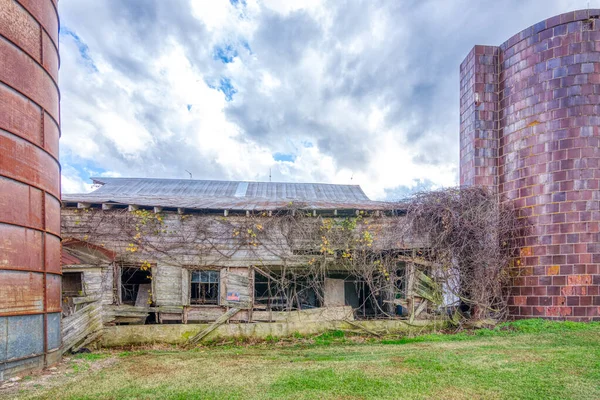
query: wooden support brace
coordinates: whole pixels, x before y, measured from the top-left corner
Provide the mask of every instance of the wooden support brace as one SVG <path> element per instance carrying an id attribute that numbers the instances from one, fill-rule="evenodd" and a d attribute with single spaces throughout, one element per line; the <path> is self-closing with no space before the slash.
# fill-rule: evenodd
<path id="1" fill-rule="evenodd" d="M 102 206 L 102 210 L 108 210 L 112 209 L 113 205 L 114 204 L 103 203 Z"/>
<path id="2" fill-rule="evenodd" d="M 139 209 L 139 206 L 135 205 L 129 205 L 128 207 L 128 211 L 133 212 L 131 211 L 135 211 Z"/>
<path id="3" fill-rule="evenodd" d="M 161 213 L 163 211 L 163 207 L 154 207 L 153 209 L 155 214 Z"/>
<path id="4" fill-rule="evenodd" d="M 80 209 L 85 209 L 90 208 L 91 204 L 89 203 L 77 203 L 77 208 Z"/>
<path id="5" fill-rule="evenodd" d="M 198 343 L 221 325 L 228 321 L 232 317 L 241 310 L 238 308 L 230 308 L 226 313 L 221 316 L 213 323 L 205 329 L 189 339 L 188 344 L 193 345 Z"/>

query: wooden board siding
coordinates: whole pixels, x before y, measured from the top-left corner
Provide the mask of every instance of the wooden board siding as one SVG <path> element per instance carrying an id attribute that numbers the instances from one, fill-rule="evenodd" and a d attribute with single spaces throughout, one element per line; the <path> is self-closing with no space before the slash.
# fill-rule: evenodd
<path id="1" fill-rule="evenodd" d="M 84 295 L 98 297 L 103 305 L 108 305 L 114 303 L 113 294 L 113 275 L 112 266 L 108 265 L 104 267 L 100 267 L 92 265 L 84 265 L 70 266 L 63 266 L 64 272 L 81 272 Z"/>
<path id="2" fill-rule="evenodd" d="M 271 230 L 266 240 L 269 246 L 245 244 L 234 233 L 237 226 L 244 226 L 249 223 L 266 224 L 267 218 L 251 220 L 244 216 L 230 215 L 189 214 L 181 215 L 171 210 L 157 214 L 139 211 L 132 212 L 122 209 L 84 209 L 62 208 L 61 234 L 65 238 L 73 238 L 116 255 L 116 263 L 137 264 L 148 263 L 152 264 L 152 292 L 153 308 L 135 309 L 114 305 L 113 293 L 120 293 L 119 275 L 113 277 L 113 266 L 109 264 L 101 270 L 86 271 L 84 278 L 85 285 L 94 293 L 100 291 L 103 305 L 109 306 L 111 318 L 105 318 L 105 323 L 118 316 L 123 323 L 125 318 L 139 317 L 154 312 L 158 314 L 159 321 L 176 321 L 187 322 L 214 321 L 230 308 L 242 309 L 231 320 L 247 321 L 253 318 L 254 285 L 253 266 L 258 265 L 268 268 L 277 268 L 283 265 L 290 268 L 305 266 L 314 255 L 309 252 L 292 251 L 282 232 Z M 216 269 L 220 270 L 219 305 L 190 305 L 190 272 L 194 269 Z M 372 250 L 397 248 L 398 243 L 393 243 L 393 229 L 403 229 L 397 223 L 390 231 L 392 235 L 375 234 Z M 373 232 L 386 232 L 386 224 L 391 224 L 388 218 L 373 218 L 368 225 Z M 199 228 L 210 231 L 210 241 L 198 234 Z M 309 246 L 300 244 L 295 250 L 309 250 Z M 147 220 L 139 226 L 141 214 Z M 133 239 L 137 231 L 141 234 L 139 239 Z M 272 318 L 272 313 L 268 316 L 257 314 L 262 318 Z M 342 304 L 337 297 L 332 304 Z M 416 242 L 403 247 L 417 246 Z M 343 302 L 343 285 L 340 298 Z M 307 220 L 307 224 L 318 220 Z M 228 293 L 235 294 L 228 299 Z"/>
<path id="3" fill-rule="evenodd" d="M 182 269 L 181 267 L 162 264 L 158 264 L 153 270 L 153 282 L 154 298 L 157 306 L 170 306 L 183 305 L 182 300 Z"/>
<path id="4" fill-rule="evenodd" d="M 229 268 L 224 271 L 221 287 L 222 299 L 221 304 L 229 307 L 233 307 L 241 309 L 248 309 L 252 307 L 253 303 L 253 287 L 251 287 L 251 269 L 247 268 Z"/>
<path id="5" fill-rule="evenodd" d="M 324 306 L 328 307 L 345 306 L 345 281 L 342 279 L 337 279 L 325 278 L 324 287 Z"/>
<path id="6" fill-rule="evenodd" d="M 142 236 L 144 245 L 134 252 L 127 251 L 127 247 L 132 241 L 136 219 L 134 214 L 122 209 L 111 210 L 62 208 L 62 236 L 66 238 L 76 238 L 117 253 L 119 257 L 126 257 L 128 261 L 140 263 L 146 261 L 152 263 L 161 262 L 168 265 L 207 267 L 246 267 L 254 265 L 279 266 L 284 263 L 290 267 L 305 265 L 313 256 L 294 253 L 286 241 L 283 234 L 274 230 L 266 239 L 268 247 L 261 245 L 255 246 L 242 244 L 239 238 L 232 234 L 236 226 L 243 226 L 248 223 L 248 218 L 243 216 L 223 216 L 200 214 L 179 215 L 175 212 L 164 212 L 160 214 L 162 220 L 161 233 Z M 391 232 L 391 235 L 375 233 L 373 250 L 398 248 L 399 244 L 395 242 L 394 230 L 402 229 L 402 225 L 386 228 L 391 223 L 389 218 L 374 218 L 369 225 L 369 229 L 374 232 Z M 201 236 L 196 240 L 198 225 L 210 232 L 210 240 L 203 241 Z M 412 239 L 413 243 L 402 243 L 405 248 L 422 247 L 423 243 Z M 256 223 L 262 223 L 261 218 L 257 218 Z"/>

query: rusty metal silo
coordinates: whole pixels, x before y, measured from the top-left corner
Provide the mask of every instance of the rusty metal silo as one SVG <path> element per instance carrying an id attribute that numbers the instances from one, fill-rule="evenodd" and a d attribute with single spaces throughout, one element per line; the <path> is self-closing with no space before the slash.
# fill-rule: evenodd
<path id="1" fill-rule="evenodd" d="M 61 284 L 60 249 L 60 168 L 58 157 L 59 128 L 58 49 L 58 21 L 57 0 L 0 0 L 0 381 L 25 370 L 40 368 L 53 363 L 60 358 Z"/>

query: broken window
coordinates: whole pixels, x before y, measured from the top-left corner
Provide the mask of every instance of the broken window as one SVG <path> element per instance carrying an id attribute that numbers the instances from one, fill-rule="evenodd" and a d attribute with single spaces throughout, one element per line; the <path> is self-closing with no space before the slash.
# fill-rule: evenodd
<path id="1" fill-rule="evenodd" d="M 192 271 L 191 281 L 190 300 L 190 304 L 218 304 L 219 300 L 219 279 L 220 275 L 219 271 L 211 270 L 203 270 L 201 271 Z"/>
<path id="2" fill-rule="evenodd" d="M 82 278 L 83 272 L 64 272 L 62 276 L 62 294 L 63 298 L 70 297 L 84 296 L 85 294 L 83 288 Z"/>
<path id="3" fill-rule="evenodd" d="M 141 268 L 137 266 L 131 266 L 122 266 L 120 274 L 121 288 L 121 304 L 125 304 L 143 307 L 147 307 L 152 303 L 151 288 L 152 271 L 146 268 Z"/>

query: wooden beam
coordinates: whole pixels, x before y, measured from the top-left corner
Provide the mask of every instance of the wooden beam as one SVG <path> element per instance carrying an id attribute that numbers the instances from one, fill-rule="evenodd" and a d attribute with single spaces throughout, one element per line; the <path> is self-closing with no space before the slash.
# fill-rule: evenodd
<path id="1" fill-rule="evenodd" d="M 161 213 L 163 211 L 163 207 L 154 207 L 153 210 L 155 214 Z"/>
<path id="2" fill-rule="evenodd" d="M 77 208 L 80 209 L 85 209 L 90 208 L 91 204 L 89 203 L 77 203 Z"/>
<path id="3" fill-rule="evenodd" d="M 337 216 L 338 215 L 338 211 L 336 208 L 334 211 L 334 216 Z"/>
<path id="4" fill-rule="evenodd" d="M 128 207 L 128 211 L 133 212 L 131 211 L 135 211 L 139 209 L 139 206 L 135 205 L 129 205 Z"/>
<path id="5" fill-rule="evenodd" d="M 313 209 L 312 214 L 313 217 L 316 217 L 317 213 L 316 214 L 316 209 Z"/>
<path id="6" fill-rule="evenodd" d="M 229 213 L 229 210 L 224 210 L 224 216 L 227 217 Z"/>
<path id="7" fill-rule="evenodd" d="M 113 205 L 114 204 L 104 203 L 102 205 L 102 210 L 108 210 L 112 209 Z"/>
<path id="8" fill-rule="evenodd" d="M 246 210 L 246 217 L 250 217 L 250 211 L 248 210 Z"/>
<path id="9" fill-rule="evenodd" d="M 220 317 L 212 324 L 205 329 L 194 336 L 188 340 L 188 344 L 195 345 L 221 325 L 228 321 L 232 317 L 241 310 L 238 308 L 231 308 L 224 314 Z"/>
<path id="10" fill-rule="evenodd" d="M 184 208 L 177 208 L 178 215 L 179 214 L 181 215 L 184 214 L 185 210 Z"/>

